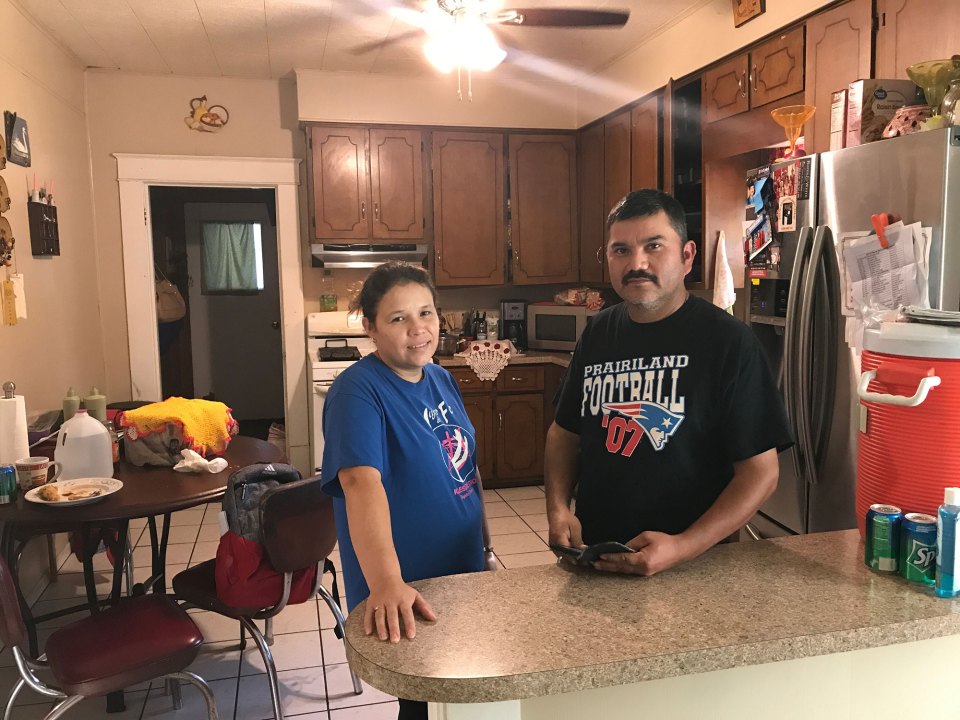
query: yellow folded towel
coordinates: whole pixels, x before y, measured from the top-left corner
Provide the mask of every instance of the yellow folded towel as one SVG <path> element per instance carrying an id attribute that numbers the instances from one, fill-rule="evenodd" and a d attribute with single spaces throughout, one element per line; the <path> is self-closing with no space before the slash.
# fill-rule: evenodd
<path id="1" fill-rule="evenodd" d="M 171 397 L 164 401 L 124 412 L 120 423 L 127 428 L 128 437 L 135 440 L 137 437 L 165 431 L 170 423 L 179 426 L 182 434 L 182 442 L 198 453 L 205 455 L 222 453 L 238 430 L 238 424 L 232 417 L 230 408 L 220 402 L 197 399 L 187 399 L 180 397 Z"/>

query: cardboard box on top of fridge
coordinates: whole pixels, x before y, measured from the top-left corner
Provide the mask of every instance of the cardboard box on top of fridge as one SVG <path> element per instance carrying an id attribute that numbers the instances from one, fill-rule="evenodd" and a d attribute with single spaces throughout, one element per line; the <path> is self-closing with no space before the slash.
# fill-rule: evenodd
<path id="1" fill-rule="evenodd" d="M 847 109 L 847 96 L 848 92 L 846 88 L 832 93 L 831 102 L 830 129 L 830 139 L 829 148 L 831 151 L 841 149 L 845 146 L 845 140 Z"/>
<path id="2" fill-rule="evenodd" d="M 914 104 L 918 88 L 912 81 L 891 79 L 863 79 L 851 83 L 848 87 L 847 97 L 846 138 L 845 147 L 852 147 L 881 139 L 883 130 L 899 108 L 908 105 Z"/>

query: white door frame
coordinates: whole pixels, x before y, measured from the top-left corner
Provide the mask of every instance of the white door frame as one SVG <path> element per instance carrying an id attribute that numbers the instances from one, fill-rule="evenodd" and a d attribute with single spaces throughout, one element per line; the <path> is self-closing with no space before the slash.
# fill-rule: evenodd
<path id="1" fill-rule="evenodd" d="M 152 231 L 149 215 L 149 185 L 213 187 L 274 188 L 276 192 L 277 238 L 280 285 L 281 331 L 283 357 L 287 454 L 290 462 L 303 472 L 310 474 L 306 350 L 298 207 L 299 159 L 113 154 L 117 162 L 132 399 L 161 399 L 160 361 L 157 332 Z"/>

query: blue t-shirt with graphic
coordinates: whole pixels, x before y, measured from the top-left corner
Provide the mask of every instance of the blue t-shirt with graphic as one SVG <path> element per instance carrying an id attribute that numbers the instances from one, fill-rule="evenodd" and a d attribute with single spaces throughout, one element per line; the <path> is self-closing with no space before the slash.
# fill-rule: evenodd
<path id="1" fill-rule="evenodd" d="M 339 545 L 348 604 L 351 610 L 370 594 L 351 541 L 343 492 L 337 475 L 342 468 L 369 466 L 380 471 L 389 506 L 393 538 L 404 582 L 483 569 L 482 500 L 477 489 L 475 431 L 465 411 L 458 387 L 449 372 L 437 365 L 426 365 L 422 379 L 415 384 L 401 379 L 373 354 L 352 365 L 334 381 L 323 407 L 324 451 L 322 461 L 322 485 L 333 498 Z"/>

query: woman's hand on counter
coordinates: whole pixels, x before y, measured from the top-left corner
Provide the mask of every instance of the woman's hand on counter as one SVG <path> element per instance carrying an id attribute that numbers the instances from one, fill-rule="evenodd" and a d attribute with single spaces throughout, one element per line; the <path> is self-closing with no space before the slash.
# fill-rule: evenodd
<path id="1" fill-rule="evenodd" d="M 364 630 L 367 635 L 376 634 L 380 640 L 398 643 L 403 632 L 408 639 L 413 639 L 416 634 L 415 613 L 420 615 L 423 619 L 431 622 L 436 620 L 436 616 L 431 606 L 418 591 L 399 580 L 380 587 L 372 588 L 366 603 L 364 617 Z"/>
<path id="2" fill-rule="evenodd" d="M 635 553 L 606 554 L 592 565 L 597 569 L 605 571 L 648 576 L 664 571 L 689 559 L 688 550 L 681 536 L 647 530 L 624 544 L 634 549 Z"/>

